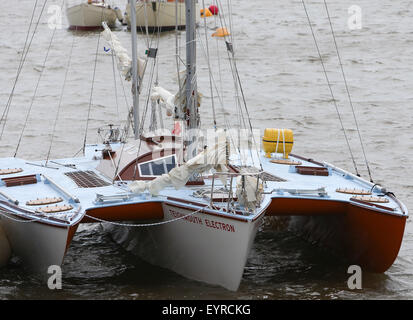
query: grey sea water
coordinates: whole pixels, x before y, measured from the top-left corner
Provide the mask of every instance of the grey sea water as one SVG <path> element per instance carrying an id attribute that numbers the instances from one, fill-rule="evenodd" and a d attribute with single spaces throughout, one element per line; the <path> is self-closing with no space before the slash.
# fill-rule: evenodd
<path id="1" fill-rule="evenodd" d="M 258 234 L 249 258 L 241 285 L 237 292 L 188 280 L 168 271 L 147 264 L 117 246 L 98 224 L 80 227 L 72 242 L 63 266 L 63 290 L 52 291 L 48 289 L 45 283 L 26 272 L 18 260 L 14 260 L 5 268 L 0 269 L 0 299 L 301 299 L 413 299 L 413 229 L 408 219 L 401 251 L 393 266 L 385 274 L 363 274 L 363 290 L 349 290 L 347 269 L 321 248 L 285 230 L 277 231 L 266 225 Z M 232 20 L 225 0 L 222 9 L 226 25 L 231 25 L 238 68 L 253 127 L 262 129 L 268 127 L 291 128 L 294 132 L 294 153 L 332 163 L 354 173 L 353 166 L 318 56 L 301 1 L 282 0 L 278 1 L 264 0 L 248 1 L 232 0 Z M 329 9 L 361 134 L 374 181 L 383 185 L 405 203 L 409 209 L 413 208 L 413 176 L 411 168 L 413 155 L 413 5 L 411 1 L 380 1 L 366 0 L 348 1 L 328 0 Z M 98 51 L 87 139 L 90 144 L 98 141 L 97 128 L 109 123 L 124 121 L 131 100 L 128 82 L 121 84 L 119 74 L 113 75 L 111 54 L 104 51 L 105 44 L 98 32 L 69 32 L 63 10 L 63 27 L 56 31 L 45 67 L 43 63 L 53 31 L 49 27 L 54 10 L 46 11 L 53 5 L 61 6 L 61 1 L 49 1 L 18 81 L 0 146 L 0 157 L 13 156 L 27 116 L 39 75 L 41 79 L 16 156 L 28 159 L 44 159 L 47 154 L 72 44 L 73 51 L 51 154 L 54 158 L 72 157 L 82 148 L 92 87 L 95 56 Z M 34 0 L 10 1 L 0 1 L 0 113 L 4 110 L 15 79 L 33 8 Z M 362 151 L 345 90 L 323 1 L 311 0 L 306 5 L 358 167 L 363 177 L 368 179 Z M 221 20 L 209 18 L 207 25 L 208 47 L 215 85 L 225 96 L 222 107 L 215 96 L 218 125 L 223 125 L 227 121 L 237 125 L 233 85 L 224 41 L 210 37 Z M 176 91 L 175 33 L 169 32 L 156 37 L 139 36 L 139 55 L 144 55 L 147 44 L 158 47 L 158 64 L 153 73 L 159 84 L 172 92 Z M 202 124 L 205 129 L 212 126 L 211 97 L 205 55 L 205 30 L 202 23 L 198 30 L 199 90 L 203 93 Z M 352 29 L 350 23 L 353 13 L 350 9 L 355 4 L 361 9 L 361 29 Z M 129 50 L 130 33 L 121 26 L 114 32 Z M 184 37 L 182 32 L 179 39 L 179 53 L 184 56 Z M 147 86 L 142 91 L 141 105 L 144 109 L 147 92 Z M 38 1 L 35 20 L 44 2 Z M 126 1 L 116 1 L 123 10 Z"/>

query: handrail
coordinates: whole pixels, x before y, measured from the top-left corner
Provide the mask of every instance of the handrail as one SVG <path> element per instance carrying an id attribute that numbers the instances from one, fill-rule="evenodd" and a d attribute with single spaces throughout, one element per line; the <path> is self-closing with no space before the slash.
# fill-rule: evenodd
<path id="1" fill-rule="evenodd" d="M 49 177 L 43 174 L 41 174 L 45 179 L 47 181 L 55 187 L 69 198 L 73 200 L 74 202 L 78 203 L 80 202 L 78 198 L 72 195 L 67 191 L 65 190 L 59 185 L 55 182 Z"/>
<path id="2" fill-rule="evenodd" d="M 263 171 L 260 171 L 252 173 L 230 172 L 216 172 L 212 174 L 211 193 L 210 205 L 213 206 L 214 198 L 214 194 L 215 176 L 230 176 L 230 189 L 228 193 L 227 206 L 227 212 L 229 212 L 230 203 L 233 201 L 233 178 L 236 176 L 241 176 L 245 181 L 244 177 L 247 176 L 257 176 L 257 183 L 255 192 L 257 193 L 258 191 L 259 185 L 259 181 L 261 174 L 265 172 Z M 243 182 L 243 188 L 245 188 L 245 182 Z"/>
<path id="3" fill-rule="evenodd" d="M 0 195 L 2 196 L 14 204 L 17 205 L 19 204 L 19 201 L 6 194 L 5 193 L 0 191 Z"/>

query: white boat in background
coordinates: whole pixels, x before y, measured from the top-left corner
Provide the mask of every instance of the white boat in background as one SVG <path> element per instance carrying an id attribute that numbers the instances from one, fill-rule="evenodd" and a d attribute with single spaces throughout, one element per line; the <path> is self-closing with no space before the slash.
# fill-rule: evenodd
<path id="1" fill-rule="evenodd" d="M 105 3 L 104 0 L 88 0 L 87 3 L 84 3 L 73 6 L 66 9 L 68 22 L 69 24 L 69 29 L 74 30 L 85 30 L 102 29 L 102 22 L 106 22 L 108 26 L 113 26 L 116 24 L 116 20 L 122 21 L 123 19 L 121 12 L 119 8 L 113 8 L 108 4 Z"/>
<path id="2" fill-rule="evenodd" d="M 149 31 L 157 30 L 164 31 L 173 30 L 177 27 L 179 29 L 184 29 L 186 23 L 185 4 L 183 0 L 174 1 L 176 0 L 161 1 L 157 0 L 145 1 L 140 0 L 136 2 L 136 12 L 137 26 L 138 30 L 145 30 L 147 25 Z M 124 21 L 130 29 L 130 6 L 128 2 L 125 13 Z M 196 14 L 196 23 L 199 23 L 200 19 L 200 14 Z M 199 13 L 200 11 L 198 2 L 196 5 L 196 12 Z"/>

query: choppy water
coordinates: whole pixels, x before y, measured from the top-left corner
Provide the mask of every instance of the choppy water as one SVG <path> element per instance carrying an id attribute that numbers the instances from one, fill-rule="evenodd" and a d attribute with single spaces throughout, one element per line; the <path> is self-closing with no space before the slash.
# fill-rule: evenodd
<path id="1" fill-rule="evenodd" d="M 30 276 L 16 260 L 0 271 L 0 299 L 72 298 L 79 299 L 167 299 L 171 298 L 204 299 L 411 299 L 413 295 L 413 243 L 412 224 L 408 221 L 402 248 L 393 266 L 384 274 L 363 274 L 363 290 L 353 291 L 347 288 L 347 270 L 327 253 L 286 231 L 275 232 L 270 228 L 264 228 L 258 235 L 248 261 L 240 288 L 235 292 L 185 279 L 175 274 L 146 264 L 118 247 L 98 225 L 81 226 L 74 238 L 63 267 L 63 291 L 50 291 L 43 282 Z M 294 129 L 295 138 L 294 152 L 331 163 L 354 172 L 308 25 L 301 1 L 282 0 L 278 1 L 266 0 L 249 1 L 233 0 L 233 21 L 237 62 L 254 128 L 283 127 Z M 413 122 L 413 6 L 411 1 L 356 1 L 362 12 L 362 29 L 350 30 L 348 25 L 350 1 L 329 0 L 329 7 L 350 89 L 374 180 L 390 189 L 411 209 L 413 205 L 412 194 Z M 51 157 L 73 156 L 82 146 L 87 117 L 98 32 L 68 32 L 64 16 L 62 29 L 57 31 L 18 153 L 19 158 L 40 159 L 46 156 L 73 37 L 75 38 L 72 59 Z M 52 32 L 48 27 L 49 14 L 42 19 L 17 87 L 0 148 L 1 157 L 13 156 L 44 60 Z M 3 110 L 12 88 L 25 38 L 34 0 L 13 1 L 0 1 L 0 102 Z M 362 175 L 367 177 L 357 135 L 346 96 L 323 2 L 311 0 L 306 2 L 329 75 Z M 116 105 L 111 57 L 104 52 L 101 38 L 88 137 L 88 142 L 95 142 L 97 127 L 126 118 L 126 108 L 119 78 L 117 84 L 119 106 Z M 231 121 L 235 110 L 232 106 L 233 84 L 226 61 L 224 42 L 214 39 L 208 44 L 217 87 L 226 93 L 225 111 L 217 107 L 218 123 L 223 123 L 224 115 Z M 157 74 L 161 85 L 172 91 L 176 90 L 175 76 L 175 38 L 173 33 L 164 33 L 159 40 L 159 62 Z M 203 126 L 208 127 L 212 122 L 208 76 L 203 53 L 199 51 L 199 86 L 204 95 Z M 129 32 L 120 29 L 115 32 L 129 49 Z M 216 22 L 212 18 L 208 23 L 209 37 Z M 140 54 L 145 50 L 145 39 L 140 39 Z M 197 29 L 204 42 L 204 27 Z M 59 5 L 61 1 L 49 1 L 49 5 Z M 126 1 L 117 1 L 122 8 Z"/>

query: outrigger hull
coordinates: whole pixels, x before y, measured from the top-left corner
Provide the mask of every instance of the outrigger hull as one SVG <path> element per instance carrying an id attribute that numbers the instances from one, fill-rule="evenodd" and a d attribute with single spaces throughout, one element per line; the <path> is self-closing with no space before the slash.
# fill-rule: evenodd
<path id="1" fill-rule="evenodd" d="M 32 222 L 27 219 L 23 219 L 7 213 L 2 209 L 3 214 L 0 218 L 0 220 L 12 250 L 13 254 L 21 258 L 25 266 L 37 273 L 46 276 L 50 266 L 55 265 L 60 266 L 63 262 L 65 255 L 79 224 L 68 226 L 67 227 L 44 223 L 45 222 Z"/>
<path id="2" fill-rule="evenodd" d="M 397 257 L 402 243 L 407 217 L 388 213 L 383 210 L 378 210 L 354 203 L 338 201 L 303 199 L 286 199 L 274 198 L 267 210 L 267 216 L 292 216 L 290 228 L 297 232 L 309 241 L 318 243 L 323 247 L 328 249 L 339 256 L 350 265 L 360 265 L 364 271 L 382 273 L 389 269 Z"/>

